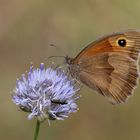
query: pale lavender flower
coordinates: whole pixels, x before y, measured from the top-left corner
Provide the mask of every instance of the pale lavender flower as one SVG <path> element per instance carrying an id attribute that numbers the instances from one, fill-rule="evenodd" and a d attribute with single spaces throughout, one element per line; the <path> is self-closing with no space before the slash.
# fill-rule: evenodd
<path id="1" fill-rule="evenodd" d="M 69 113 L 76 112 L 78 108 L 75 102 L 79 97 L 78 92 L 79 90 L 74 79 L 71 80 L 60 67 L 55 68 L 49 67 L 51 68 L 45 68 L 43 63 L 40 63 L 40 68 L 34 69 L 32 65 L 30 66 L 30 70 L 27 75 L 23 74 L 21 79 L 19 80 L 18 78 L 17 82 L 16 87 L 13 92 L 12 98 L 13 102 L 17 105 L 24 111 L 29 112 L 28 118 L 29 120 L 36 116 L 39 121 L 43 121 L 47 118 L 49 120 L 63 120 L 68 117 Z"/>

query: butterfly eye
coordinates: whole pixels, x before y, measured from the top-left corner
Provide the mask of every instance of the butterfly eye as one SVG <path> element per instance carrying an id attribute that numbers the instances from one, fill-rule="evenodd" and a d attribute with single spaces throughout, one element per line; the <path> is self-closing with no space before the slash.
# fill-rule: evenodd
<path id="1" fill-rule="evenodd" d="M 119 39 L 118 42 L 119 46 L 124 47 L 125 47 L 127 42 L 126 41 L 125 39 Z"/>

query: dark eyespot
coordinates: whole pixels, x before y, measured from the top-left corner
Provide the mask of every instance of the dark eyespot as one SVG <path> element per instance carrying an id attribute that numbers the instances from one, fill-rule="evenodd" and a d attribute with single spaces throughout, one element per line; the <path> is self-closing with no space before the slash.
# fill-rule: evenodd
<path id="1" fill-rule="evenodd" d="M 126 41 L 125 39 L 119 39 L 118 42 L 119 46 L 124 47 L 125 47 L 127 42 Z"/>

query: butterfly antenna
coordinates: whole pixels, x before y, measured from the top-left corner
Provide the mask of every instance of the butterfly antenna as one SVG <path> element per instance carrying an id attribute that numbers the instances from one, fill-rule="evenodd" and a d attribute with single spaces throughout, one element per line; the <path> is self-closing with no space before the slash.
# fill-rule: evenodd
<path id="1" fill-rule="evenodd" d="M 50 56 L 46 59 L 49 60 L 53 58 L 63 58 L 64 62 L 60 65 L 63 66 L 65 64 L 65 60 L 67 56 L 65 51 L 63 49 L 59 48 L 55 45 L 54 44 L 50 44 L 51 47 L 55 47 L 58 51 L 62 53 L 62 51 L 64 55 L 57 56 L 53 55 L 55 56 Z M 53 61 L 52 64 L 54 63 Z"/>
<path id="2" fill-rule="evenodd" d="M 55 47 L 58 51 L 62 53 L 66 56 L 68 56 L 66 52 L 67 51 L 65 51 L 61 48 L 53 44 L 50 44 L 51 47 Z"/>
<path id="3" fill-rule="evenodd" d="M 52 63 L 53 66 L 54 62 L 50 61 L 49 60 L 53 58 L 63 58 L 65 61 L 66 56 L 51 56 L 47 58 L 48 61 Z M 63 63 L 64 66 L 64 64 L 63 62 L 61 65 L 61 67 Z"/>
<path id="4" fill-rule="evenodd" d="M 50 56 L 46 59 L 49 60 L 53 58 L 64 58 L 64 61 L 66 57 L 64 56 Z"/>
<path id="5" fill-rule="evenodd" d="M 60 58 L 58 57 L 62 58 L 65 58 L 67 56 L 49 56 L 48 59 L 54 58 L 56 57 Z"/>

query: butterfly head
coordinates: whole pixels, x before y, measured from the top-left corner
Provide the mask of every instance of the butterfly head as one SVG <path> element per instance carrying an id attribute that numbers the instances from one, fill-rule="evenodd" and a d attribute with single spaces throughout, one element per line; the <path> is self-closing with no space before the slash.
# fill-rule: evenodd
<path id="1" fill-rule="evenodd" d="M 69 65 L 73 64 L 73 61 L 74 59 L 67 56 L 65 58 L 65 63 Z"/>

